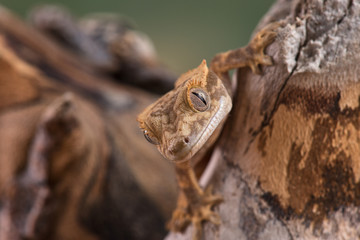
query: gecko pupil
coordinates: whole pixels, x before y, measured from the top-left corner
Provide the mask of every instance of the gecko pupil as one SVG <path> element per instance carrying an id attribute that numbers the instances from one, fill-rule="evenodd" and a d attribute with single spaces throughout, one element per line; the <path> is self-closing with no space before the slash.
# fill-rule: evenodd
<path id="1" fill-rule="evenodd" d="M 206 111 L 209 107 L 209 98 L 206 92 L 201 89 L 197 88 L 195 88 L 191 90 L 190 94 L 190 98 L 191 104 L 196 110 L 201 112 Z"/>
<path id="2" fill-rule="evenodd" d="M 203 94 L 198 92 L 192 92 L 192 94 L 193 94 L 203 102 L 205 106 L 207 104 L 205 99 L 204 98 Z"/>
<path id="3" fill-rule="evenodd" d="M 144 130 L 143 133 L 146 140 L 151 143 L 155 145 L 159 144 L 158 143 L 158 142 L 155 138 L 150 136 L 147 130 Z"/>

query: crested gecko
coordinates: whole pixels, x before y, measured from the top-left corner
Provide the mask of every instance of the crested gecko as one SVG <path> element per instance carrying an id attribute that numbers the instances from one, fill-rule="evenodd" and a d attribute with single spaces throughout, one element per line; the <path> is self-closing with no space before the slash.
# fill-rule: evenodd
<path id="1" fill-rule="evenodd" d="M 202 224 L 205 220 L 216 224 L 220 224 L 220 216 L 210 208 L 222 201 L 222 196 L 211 194 L 211 188 L 203 190 L 198 183 L 193 167 L 205 154 L 215 142 L 232 107 L 232 98 L 233 92 L 230 81 L 227 75 L 229 70 L 249 66 L 254 73 L 260 73 L 258 65 L 272 65 L 272 58 L 264 54 L 264 50 L 274 39 L 276 35 L 275 29 L 279 24 L 273 23 L 261 30 L 246 47 L 241 48 L 216 55 L 212 61 L 209 70 L 205 60 L 196 68 L 180 76 L 175 84 L 175 88 L 163 96 L 140 113 L 137 119 L 147 141 L 155 145 L 163 156 L 175 164 L 176 174 L 180 192 L 178 198 L 177 207 L 173 213 L 172 218 L 168 224 L 168 228 L 173 231 L 183 232 L 191 222 L 194 226 L 193 240 L 199 240 L 202 235 Z"/>

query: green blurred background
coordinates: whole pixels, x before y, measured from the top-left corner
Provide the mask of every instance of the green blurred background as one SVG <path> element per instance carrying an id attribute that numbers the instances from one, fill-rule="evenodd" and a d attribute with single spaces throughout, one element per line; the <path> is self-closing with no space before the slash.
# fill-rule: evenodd
<path id="1" fill-rule="evenodd" d="M 154 43 L 161 61 L 177 74 L 181 73 L 197 66 L 204 57 L 208 62 L 217 53 L 245 45 L 248 41 L 252 31 L 261 18 L 267 11 L 274 1 L 268 0 L 244 1 L 226 0 L 222 1 L 206 0 L 191 0 L 176 1 L 154 0 L 150 1 L 130 0 L 104 0 L 100 1 L 70 0 L 47 1 L 31 0 L 2 0 L 1 4 L 18 14 L 22 17 L 26 17 L 27 12 L 34 6 L 42 4 L 55 4 L 63 6 L 67 8 L 76 16 L 80 17 L 88 13 L 101 12 L 108 12 L 121 14 L 129 18 L 134 22 L 136 27 L 150 36 Z"/>

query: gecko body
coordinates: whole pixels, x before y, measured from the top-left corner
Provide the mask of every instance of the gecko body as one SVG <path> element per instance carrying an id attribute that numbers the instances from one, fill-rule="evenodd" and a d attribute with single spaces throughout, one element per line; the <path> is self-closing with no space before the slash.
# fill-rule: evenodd
<path id="1" fill-rule="evenodd" d="M 171 231 L 184 231 L 191 222 L 194 226 L 193 240 L 199 240 L 202 235 L 202 224 L 205 220 L 220 225 L 220 216 L 213 211 L 212 207 L 222 201 L 221 196 L 212 194 L 210 188 L 203 190 L 198 183 L 193 167 L 214 144 L 220 133 L 226 119 L 232 107 L 232 96 L 234 91 L 227 75 L 229 70 L 242 67 L 250 67 L 254 73 L 260 73 L 259 65 L 272 65 L 272 58 L 264 54 L 264 50 L 274 39 L 276 35 L 275 30 L 280 24 L 273 23 L 261 30 L 252 40 L 248 46 L 216 55 L 208 68 L 205 60 L 196 68 L 180 76 L 173 89 L 148 107 L 137 117 L 146 138 L 150 143 L 154 144 L 165 158 L 174 162 L 180 191 L 177 206 L 168 225 Z"/>

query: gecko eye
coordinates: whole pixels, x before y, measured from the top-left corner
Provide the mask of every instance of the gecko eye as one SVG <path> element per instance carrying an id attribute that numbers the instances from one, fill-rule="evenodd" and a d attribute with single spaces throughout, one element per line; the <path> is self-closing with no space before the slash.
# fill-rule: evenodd
<path id="1" fill-rule="evenodd" d="M 210 106 L 210 99 L 207 93 L 203 90 L 199 88 L 194 88 L 190 90 L 188 98 L 189 100 L 189 104 L 196 110 L 202 112 L 207 111 Z"/>
<path id="2" fill-rule="evenodd" d="M 158 140 L 154 137 L 150 135 L 148 131 L 146 130 L 144 130 L 143 133 L 146 140 L 152 144 L 157 145 L 159 144 Z"/>

